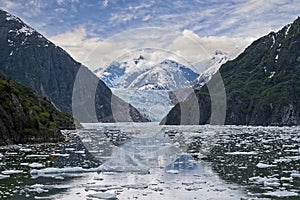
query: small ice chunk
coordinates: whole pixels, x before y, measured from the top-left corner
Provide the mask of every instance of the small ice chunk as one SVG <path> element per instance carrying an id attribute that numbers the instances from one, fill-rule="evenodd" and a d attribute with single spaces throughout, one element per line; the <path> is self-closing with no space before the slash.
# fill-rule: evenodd
<path id="1" fill-rule="evenodd" d="M 293 177 L 281 177 L 280 180 L 283 181 L 292 181 L 293 179 Z"/>
<path id="2" fill-rule="evenodd" d="M 69 173 L 78 173 L 93 172 L 97 172 L 101 171 L 101 169 L 100 167 L 96 168 L 90 168 L 86 169 L 81 167 L 66 167 L 64 168 L 50 168 L 38 169 L 40 170 L 35 169 L 31 170 L 30 174 L 32 175 L 47 174 L 52 174 Z"/>
<path id="3" fill-rule="evenodd" d="M 271 165 L 262 163 L 258 163 L 256 166 L 256 167 L 261 168 L 267 168 L 276 167 L 276 165 Z"/>
<path id="4" fill-rule="evenodd" d="M 76 151 L 73 153 L 81 154 L 85 154 L 85 151 L 83 150 L 79 150 L 81 151 Z"/>
<path id="5" fill-rule="evenodd" d="M 7 175 L 4 175 L 0 174 L 0 180 L 3 179 L 9 178 L 11 176 Z"/>
<path id="6" fill-rule="evenodd" d="M 57 153 L 55 154 L 51 154 L 51 156 L 62 157 L 69 157 L 70 154 L 63 154 Z"/>
<path id="7" fill-rule="evenodd" d="M 270 181 L 268 180 L 264 182 L 264 186 L 267 186 L 268 188 L 268 186 L 272 187 L 276 187 L 280 186 L 280 183 L 276 181 Z"/>
<path id="8" fill-rule="evenodd" d="M 300 173 L 291 173 L 291 175 L 290 176 L 294 178 L 300 178 Z"/>
<path id="9" fill-rule="evenodd" d="M 45 157 L 49 157 L 49 155 L 45 154 L 34 154 L 30 155 L 26 155 L 26 158 L 38 158 Z"/>
<path id="10" fill-rule="evenodd" d="M 98 192 L 100 193 L 90 194 L 89 193 L 88 197 L 93 198 L 104 199 L 115 200 L 117 199 L 116 195 L 110 193 Z"/>
<path id="11" fill-rule="evenodd" d="M 262 177 L 258 176 L 256 177 L 251 177 L 250 176 L 249 181 L 254 183 L 255 184 L 260 184 L 265 183 L 263 182 L 267 180 L 267 178 L 266 177 Z"/>
<path id="12" fill-rule="evenodd" d="M 36 192 L 40 194 L 41 193 L 47 192 L 49 191 L 43 188 L 46 187 L 42 184 L 35 184 L 30 186 L 30 191 L 32 192 Z"/>
<path id="13" fill-rule="evenodd" d="M 69 151 L 75 151 L 75 148 L 67 148 L 64 150 Z"/>
<path id="14" fill-rule="evenodd" d="M 27 165 L 31 168 L 40 168 L 44 167 L 44 165 L 40 163 L 35 163 L 35 162 Z"/>
<path id="15" fill-rule="evenodd" d="M 30 164 L 28 163 L 20 163 L 21 166 L 28 166 Z"/>
<path id="16" fill-rule="evenodd" d="M 37 188 L 41 188 L 45 186 L 42 184 L 33 184 L 35 185 L 31 185 L 30 188 L 34 189 Z"/>
<path id="17" fill-rule="evenodd" d="M 23 171 L 21 170 L 5 170 L 1 172 L 1 173 L 5 175 L 16 174 L 23 173 Z"/>
<path id="18" fill-rule="evenodd" d="M 31 152 L 33 150 L 29 148 L 22 148 L 20 149 L 19 150 L 19 151 L 26 152 Z"/>
<path id="19" fill-rule="evenodd" d="M 226 152 L 225 155 L 257 155 L 257 152 L 252 152 L 254 151 L 248 152 L 241 152 L 237 151 L 239 152 Z"/>
<path id="20" fill-rule="evenodd" d="M 180 172 L 177 170 L 167 170 L 166 172 L 170 174 L 178 174 Z"/>
<path id="21" fill-rule="evenodd" d="M 298 196 L 298 193 L 294 192 L 286 191 L 281 191 L 277 190 L 279 191 L 267 192 L 262 194 L 266 196 L 279 197 L 293 197 Z"/>

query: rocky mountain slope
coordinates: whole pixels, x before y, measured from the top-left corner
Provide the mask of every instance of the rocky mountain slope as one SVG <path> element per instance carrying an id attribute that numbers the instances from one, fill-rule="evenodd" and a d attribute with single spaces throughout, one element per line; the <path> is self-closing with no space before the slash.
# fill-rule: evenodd
<path id="1" fill-rule="evenodd" d="M 20 19 L 0 9 L 0 68 L 6 75 L 15 79 L 25 85 L 29 86 L 48 99 L 59 109 L 65 112 L 72 113 L 72 100 L 73 88 L 76 78 L 77 72 L 80 70 L 82 76 L 88 77 L 97 87 L 94 92 L 95 96 L 89 96 L 89 98 L 95 99 L 95 106 L 92 105 L 96 113 L 96 121 L 109 122 L 115 121 L 112 110 L 111 99 L 118 99 L 115 103 L 121 116 L 126 116 L 121 113 L 130 111 L 131 119 L 123 118 L 119 120 L 125 121 L 129 120 L 138 121 L 147 121 L 147 119 L 143 118 L 135 108 L 120 99 L 114 97 L 108 87 L 86 68 L 76 61 L 62 49 L 52 43 L 36 31 L 27 25 Z M 85 116 L 90 114 L 84 110 L 84 109 L 77 111 L 82 113 L 78 117 L 80 121 L 86 122 L 91 120 L 95 122 L 95 117 Z M 86 102 L 78 100 L 73 107 L 78 108 L 84 107 Z M 77 88 L 77 95 L 80 95 L 80 91 L 83 91 L 90 86 L 87 85 Z"/>
<path id="2" fill-rule="evenodd" d="M 241 54 L 235 59 L 226 63 L 221 66 L 220 71 L 225 87 L 227 99 L 226 117 L 225 124 L 250 125 L 300 125 L 300 27 L 300 17 L 291 24 L 284 27 L 276 33 L 272 32 L 267 35 L 262 37 L 255 41 Z M 196 124 L 203 124 L 210 123 L 211 101 L 211 95 L 208 91 L 206 85 L 199 90 L 195 90 L 200 111 L 193 111 L 189 104 L 190 98 L 185 102 L 178 104 L 173 108 L 161 123 L 170 124 L 180 124 L 181 113 L 180 108 L 183 107 L 192 113 L 196 112 L 200 113 L 200 119 Z M 184 123 L 192 123 L 191 120 Z"/>
<path id="3" fill-rule="evenodd" d="M 64 139 L 60 132 L 60 129 L 75 129 L 75 125 L 73 123 L 73 118 L 68 114 L 57 111 L 53 105 L 49 101 L 35 93 L 31 88 L 23 86 L 14 80 L 5 76 L 4 74 L 0 72 L 0 145 L 39 142 L 56 142 Z"/>
<path id="4" fill-rule="evenodd" d="M 219 69 L 220 67 L 230 59 L 230 57 L 227 53 L 217 50 L 212 58 L 208 60 L 201 63 L 199 63 L 197 64 L 204 67 L 201 67 L 205 69 L 203 73 L 193 81 L 192 85 L 194 89 L 198 89 L 205 85 L 211 78 Z"/>

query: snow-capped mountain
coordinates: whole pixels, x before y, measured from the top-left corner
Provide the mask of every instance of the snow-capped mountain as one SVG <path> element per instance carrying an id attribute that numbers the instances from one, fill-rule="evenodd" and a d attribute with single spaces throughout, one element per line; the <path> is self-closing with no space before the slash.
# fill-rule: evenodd
<path id="1" fill-rule="evenodd" d="M 189 85 L 200 75 L 189 68 L 175 61 L 169 60 L 168 59 L 156 64 L 146 59 L 141 55 L 138 57 L 133 59 L 129 59 L 124 61 L 117 61 L 108 66 L 104 71 L 100 69 L 94 72 L 111 88 L 127 88 L 143 90 L 170 90 L 177 89 L 189 86 Z"/>
<path id="2" fill-rule="evenodd" d="M 230 59 L 230 56 L 225 52 L 224 52 L 217 50 L 212 58 L 208 60 L 198 63 L 197 66 L 203 70 L 205 70 L 200 76 L 193 81 L 192 85 L 194 89 L 198 89 L 200 88 L 208 82 L 214 74 L 218 71 L 220 67 Z"/>
<path id="3" fill-rule="evenodd" d="M 141 113 L 152 121 L 158 121 L 162 119 L 178 101 L 184 101 L 189 94 L 188 92 L 177 92 L 184 88 L 191 88 L 191 85 L 200 86 L 210 79 L 213 74 L 217 71 L 222 64 L 226 62 L 229 58 L 227 54 L 220 51 L 216 51 L 213 57 L 193 65 L 195 71 L 177 62 L 170 59 L 166 59 L 160 62 L 150 59 L 145 55 L 141 54 L 129 55 L 126 57 L 112 63 L 105 69 L 99 69 L 94 72 L 111 88 L 113 93 L 123 99 L 135 106 L 139 111 Z M 201 76 L 196 72 L 204 72 Z"/>

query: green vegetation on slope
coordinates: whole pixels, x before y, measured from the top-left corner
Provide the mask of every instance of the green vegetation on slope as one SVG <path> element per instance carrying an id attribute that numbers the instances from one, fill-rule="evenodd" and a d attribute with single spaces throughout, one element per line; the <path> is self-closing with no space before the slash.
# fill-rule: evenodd
<path id="1" fill-rule="evenodd" d="M 225 124 L 248 125 L 296 125 L 300 124 L 300 34 L 300 17 L 293 24 L 286 26 L 276 33 L 273 32 L 255 41 L 241 54 L 237 58 L 222 65 L 220 69 L 220 73 L 223 79 L 226 92 L 227 106 Z M 176 106 L 167 116 L 164 120 L 167 124 L 180 124 L 180 120 L 174 120 L 174 115 L 178 115 L 178 106 Z M 203 97 L 202 92 L 196 92 L 198 99 L 200 110 L 205 110 L 210 109 L 211 104 L 200 101 Z M 210 117 L 206 115 L 201 115 L 202 119 L 199 124 L 210 123 Z M 206 91 L 205 87 L 200 91 Z"/>
<path id="2" fill-rule="evenodd" d="M 0 145 L 35 142 L 54 142 L 64 139 L 60 133 L 59 129 L 63 128 L 67 128 L 71 129 L 75 127 L 73 123 L 73 118 L 68 115 L 68 114 L 57 111 L 53 105 L 47 99 L 36 94 L 32 89 L 22 85 L 0 73 L 0 92 L 1 90 L 0 99 Z"/>

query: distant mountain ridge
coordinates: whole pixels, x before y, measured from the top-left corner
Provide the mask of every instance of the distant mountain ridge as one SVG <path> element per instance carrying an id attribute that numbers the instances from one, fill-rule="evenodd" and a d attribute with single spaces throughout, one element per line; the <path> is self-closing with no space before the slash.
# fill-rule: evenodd
<path id="1" fill-rule="evenodd" d="M 81 68 L 84 75 L 97 84 L 95 96 L 89 98 L 95 98 L 95 104 L 94 108 L 96 113 L 97 121 L 104 122 L 114 122 L 114 118 L 112 108 L 112 99 L 119 99 L 114 101 L 120 115 L 129 111 L 132 119 L 122 118 L 123 121 L 148 121 L 142 117 L 136 109 L 122 100 L 115 97 L 111 92 L 108 87 L 86 68 L 76 61 L 62 49 L 51 42 L 32 28 L 27 25 L 20 19 L 0 9 L 0 68 L 7 76 L 12 77 L 23 84 L 31 87 L 41 95 L 46 97 L 55 104 L 57 108 L 65 112 L 72 114 L 72 100 L 73 88 L 76 78 L 77 73 Z M 88 116 L 91 113 L 84 111 L 85 103 L 84 99 L 80 99 L 83 101 L 77 101 L 77 105 L 73 105 L 87 116 L 80 117 L 79 121 L 86 122 L 91 120 L 95 122 L 94 117 Z M 82 86 L 81 90 L 85 91 L 88 86 Z"/>
<path id="2" fill-rule="evenodd" d="M 276 125 L 280 126 L 287 125 L 300 125 L 300 27 L 300 18 L 298 17 L 293 23 L 284 27 L 278 32 L 272 32 L 267 35 L 262 37 L 255 41 L 240 54 L 236 59 L 229 61 L 222 65 L 219 71 L 223 79 L 226 92 L 227 103 L 225 124 L 248 125 Z M 180 108 L 184 107 L 187 113 L 200 113 L 200 119 L 197 124 L 203 124 L 210 123 L 211 105 L 211 96 L 208 91 L 207 84 L 195 91 L 199 111 L 192 110 L 191 101 L 191 97 L 185 101 L 176 105 L 161 122 L 161 124 L 181 124 L 181 113 Z M 192 121 L 185 121 L 186 125 Z"/>
<path id="3" fill-rule="evenodd" d="M 157 64 L 149 64 L 152 63 L 145 59 L 143 55 L 141 55 L 136 58 L 131 58 L 127 60 L 122 62 L 118 61 L 114 62 L 110 65 L 103 71 L 97 70 L 95 72 L 98 76 L 102 80 L 111 88 L 125 88 L 145 90 L 149 89 L 158 90 L 171 90 L 185 87 L 190 85 L 199 75 L 198 73 L 187 67 L 175 61 L 166 59 L 161 62 Z"/>
<path id="4" fill-rule="evenodd" d="M 94 71 L 97 75 L 102 80 L 112 89 L 113 93 L 131 104 L 136 108 L 146 117 L 153 121 L 159 122 L 166 113 L 171 109 L 174 104 L 170 96 L 170 91 L 183 88 L 190 86 L 199 75 L 198 73 L 187 67 L 175 61 L 168 59 L 162 59 L 162 61 L 152 61 L 150 55 L 148 58 L 143 54 L 138 54 L 134 53 L 126 55 L 126 57 L 112 63 L 105 69 L 99 69 Z"/>

